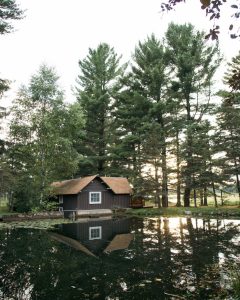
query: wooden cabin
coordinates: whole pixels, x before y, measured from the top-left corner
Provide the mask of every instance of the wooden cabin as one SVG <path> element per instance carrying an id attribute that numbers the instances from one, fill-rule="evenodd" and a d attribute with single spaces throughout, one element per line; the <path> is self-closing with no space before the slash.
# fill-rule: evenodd
<path id="1" fill-rule="evenodd" d="M 109 209 L 126 208 L 130 207 L 130 202 L 131 198 L 132 190 L 128 181 L 126 178 L 118 177 L 105 177 L 94 175 L 95 176 L 90 176 L 74 179 L 57 182 L 53 182 L 51 186 L 52 186 L 54 194 L 58 196 L 59 204 L 59 210 L 64 212 L 75 212 L 83 210 Z"/>
<path id="2" fill-rule="evenodd" d="M 56 226 L 55 231 L 49 233 L 52 238 L 57 241 L 65 244 L 88 255 L 93 256 L 97 256 L 103 253 L 109 253 L 113 251 L 124 249 L 128 248 L 133 238 L 133 234 L 130 233 L 131 229 L 131 223 L 129 218 L 113 219 L 100 219 L 90 220 L 87 222 L 79 222 L 75 223 L 65 224 L 58 225 L 58 230 Z"/>

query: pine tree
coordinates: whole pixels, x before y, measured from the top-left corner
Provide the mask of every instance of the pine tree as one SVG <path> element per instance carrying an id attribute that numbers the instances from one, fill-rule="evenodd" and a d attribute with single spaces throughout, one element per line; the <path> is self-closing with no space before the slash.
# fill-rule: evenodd
<path id="1" fill-rule="evenodd" d="M 240 88 L 239 80 L 240 64 L 240 52 L 237 56 L 232 58 L 232 62 L 228 64 L 228 69 L 225 74 L 224 79 L 225 84 L 230 88 L 230 91 L 221 91 L 217 94 L 222 98 L 222 102 L 217 112 L 218 130 L 218 143 L 221 147 L 221 151 L 225 153 L 225 157 L 224 161 L 225 167 L 225 174 L 236 178 L 236 187 L 239 197 L 240 202 L 240 140 Z"/>
<path id="2" fill-rule="evenodd" d="M 152 149 L 158 159 L 161 158 L 161 164 L 162 180 L 161 184 L 162 188 L 162 206 L 167 207 L 168 205 L 168 179 L 167 156 L 167 139 L 169 123 L 169 120 L 167 116 L 168 112 L 168 98 L 166 97 L 167 85 L 168 62 L 163 44 L 153 35 L 143 43 L 139 42 L 138 46 L 136 47 L 133 59 L 134 59 L 132 68 L 132 72 L 135 83 L 135 87 L 139 94 L 147 99 L 151 105 L 151 108 L 149 112 L 149 123 L 153 123 L 153 127 L 158 127 L 158 154 L 156 154 L 156 145 L 155 141 Z M 155 131 L 150 129 L 148 133 Z M 151 140 L 151 134 L 149 134 L 149 139 Z M 151 147 L 151 143 L 149 143 L 149 148 Z M 157 167 L 156 163 L 154 167 Z"/>
<path id="3" fill-rule="evenodd" d="M 240 91 L 240 51 L 239 54 L 236 56 L 232 58 L 232 62 L 228 64 L 229 67 L 225 75 L 224 82 L 234 91 Z"/>
<path id="4" fill-rule="evenodd" d="M 87 57 L 79 62 L 79 65 L 81 73 L 78 77 L 77 98 L 83 110 L 85 120 L 84 135 L 80 143 L 83 145 L 79 147 L 80 154 L 81 152 L 83 156 L 79 168 L 79 173 L 83 175 L 92 174 L 99 174 L 103 175 L 108 173 L 109 157 L 112 135 L 111 131 L 112 121 L 112 112 L 113 114 L 115 100 L 121 88 L 119 81 L 124 71 L 124 67 L 120 65 L 120 57 L 118 57 L 113 48 L 108 45 L 103 43 L 98 46 L 97 49 L 89 49 L 89 53 Z"/>
<path id="5" fill-rule="evenodd" d="M 128 81 L 128 88 L 121 92 L 116 102 L 116 109 L 114 113 L 113 131 L 115 136 L 112 145 L 111 160 L 112 158 L 111 167 L 111 173 L 120 176 L 124 176 L 129 178 L 134 187 L 134 193 L 136 197 L 145 195 L 147 191 L 144 178 L 144 172 L 146 161 L 146 153 L 144 148 L 149 134 L 149 115 L 150 103 L 146 98 L 131 90 L 131 85 Z"/>
<path id="6" fill-rule="evenodd" d="M 175 88 L 178 92 L 178 98 L 182 105 L 182 113 L 184 116 L 185 122 L 183 132 L 185 136 L 185 143 L 184 158 L 186 163 L 183 178 L 185 186 L 184 195 L 184 206 L 190 206 L 190 197 L 193 184 L 193 178 L 192 176 L 194 171 L 193 154 L 193 144 L 195 123 L 199 122 L 203 116 L 207 114 L 209 107 L 210 97 L 206 95 L 206 91 L 211 88 L 211 80 L 217 67 L 219 64 L 219 59 L 217 46 L 213 47 L 207 47 L 205 44 L 204 33 L 196 32 L 192 25 L 180 25 L 170 24 L 166 34 L 166 36 L 168 47 L 168 53 L 175 77 L 174 82 Z"/>
<path id="7" fill-rule="evenodd" d="M 218 94 L 222 96 L 222 102 L 220 107 L 218 111 L 218 115 L 217 119 L 218 123 L 218 146 L 220 151 L 225 153 L 224 160 L 224 168 L 226 175 L 234 176 L 236 181 L 236 188 L 240 198 L 240 137 L 240 106 L 239 108 L 240 100 L 240 94 L 238 91 L 226 92 L 223 91 Z"/>

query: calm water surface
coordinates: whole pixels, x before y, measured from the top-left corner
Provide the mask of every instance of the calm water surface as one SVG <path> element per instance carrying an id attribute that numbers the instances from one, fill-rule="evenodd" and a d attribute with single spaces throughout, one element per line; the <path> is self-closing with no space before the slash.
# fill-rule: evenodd
<path id="1" fill-rule="evenodd" d="M 233 299 L 228 289 L 227 269 L 240 261 L 240 220 L 209 220 L 189 218 L 154 218 L 108 219 L 69 224 L 58 225 L 54 231 L 21 228 L 0 230 L 0 299 L 8 300 L 12 299 L 23 300 L 31 299 L 42 300 L 103 299 L 107 300 L 116 299 Z"/>

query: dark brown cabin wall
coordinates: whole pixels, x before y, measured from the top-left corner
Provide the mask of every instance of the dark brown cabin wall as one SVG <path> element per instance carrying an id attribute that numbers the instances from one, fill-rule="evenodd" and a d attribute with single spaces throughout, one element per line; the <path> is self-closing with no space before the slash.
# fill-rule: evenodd
<path id="1" fill-rule="evenodd" d="M 100 204 L 90 204 L 89 201 L 89 192 L 91 191 L 87 191 L 80 193 L 78 196 L 78 208 L 83 210 L 86 209 L 86 210 L 93 209 L 105 209 L 124 208 L 128 208 L 130 205 L 130 195 L 114 195 L 112 192 L 108 191 L 101 191 L 102 193 L 102 203 Z"/>
<path id="2" fill-rule="evenodd" d="M 105 209 L 110 208 L 110 203 L 113 196 L 113 194 L 107 187 L 100 179 L 96 178 L 83 189 L 78 195 L 78 209 L 86 210 L 97 209 Z M 89 201 L 89 193 L 91 192 L 100 192 L 102 193 L 101 200 L 101 204 L 90 204 Z"/>
<path id="3" fill-rule="evenodd" d="M 114 195 L 114 206 L 117 207 L 122 208 L 126 208 L 130 207 L 130 202 L 131 196 L 128 194 L 116 194 L 118 195 Z"/>
<path id="4" fill-rule="evenodd" d="M 64 211 L 69 210 L 76 210 L 77 208 L 77 195 L 63 195 L 63 209 Z"/>
<path id="5" fill-rule="evenodd" d="M 91 210 L 92 209 L 105 209 L 112 208 L 112 206 L 114 195 L 109 191 L 98 191 L 102 193 L 101 200 L 101 204 L 90 204 L 89 201 L 89 192 L 91 191 L 85 191 L 78 194 L 78 208 L 81 209 Z"/>

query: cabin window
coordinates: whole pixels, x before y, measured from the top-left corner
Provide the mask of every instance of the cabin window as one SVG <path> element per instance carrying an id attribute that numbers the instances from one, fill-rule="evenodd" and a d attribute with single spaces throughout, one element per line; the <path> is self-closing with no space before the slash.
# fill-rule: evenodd
<path id="1" fill-rule="evenodd" d="M 102 227 L 100 226 L 96 226 L 98 227 L 90 227 L 89 230 L 89 240 L 100 239 L 102 238 Z"/>
<path id="2" fill-rule="evenodd" d="M 89 195 L 89 203 L 92 204 L 100 204 L 101 202 L 101 192 L 90 192 Z"/>
<path id="3" fill-rule="evenodd" d="M 63 195 L 59 195 L 59 204 L 63 204 Z"/>

